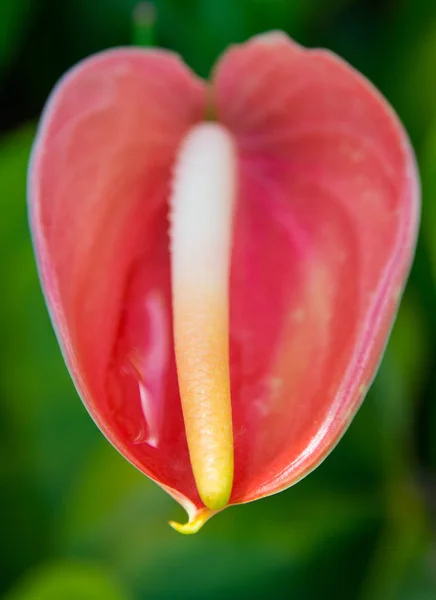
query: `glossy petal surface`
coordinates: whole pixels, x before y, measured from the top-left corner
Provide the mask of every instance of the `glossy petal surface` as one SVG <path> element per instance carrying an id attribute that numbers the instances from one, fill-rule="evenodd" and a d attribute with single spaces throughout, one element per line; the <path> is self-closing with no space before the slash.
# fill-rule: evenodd
<path id="1" fill-rule="evenodd" d="M 324 51 L 307 51 L 280 34 L 269 34 L 230 50 L 217 65 L 208 97 L 219 120 L 234 136 L 238 150 L 238 192 L 231 268 L 230 363 L 235 456 L 235 476 L 231 503 L 244 502 L 287 488 L 317 465 L 338 440 L 358 407 L 373 376 L 389 332 L 412 257 L 417 226 L 418 194 L 414 162 L 408 141 L 395 115 L 371 85 L 339 59 Z M 32 226 L 44 289 L 61 344 L 82 398 L 105 435 L 129 460 L 195 513 L 201 505 L 191 471 L 178 392 L 172 337 L 168 205 L 174 159 L 182 137 L 206 115 L 205 87 L 175 57 L 161 51 L 115 50 L 83 62 L 60 83 L 46 109 L 33 155 L 29 183 Z"/>
<path id="2" fill-rule="evenodd" d="M 338 58 L 325 51 L 303 49 L 279 33 L 271 33 L 229 51 L 218 66 L 214 81 L 218 119 L 233 132 L 239 145 L 241 184 L 233 261 L 232 312 L 233 389 L 240 393 L 233 395 L 236 454 L 236 471 L 233 502 L 246 501 L 288 487 L 317 465 L 339 439 L 359 405 L 371 381 L 392 324 L 414 248 L 417 225 L 418 193 L 414 161 L 406 136 L 389 106 L 369 83 Z"/>
<path id="3" fill-rule="evenodd" d="M 149 476 L 192 497 L 196 492 L 187 454 L 172 347 L 167 200 L 176 150 L 185 133 L 202 118 L 205 110 L 203 86 L 176 57 L 166 53 L 131 50 L 115 50 L 87 60 L 66 76 L 54 92 L 44 115 L 33 157 L 30 176 L 31 219 L 43 283 L 53 319 L 69 365 L 86 406 L 105 434 L 125 456 Z"/>

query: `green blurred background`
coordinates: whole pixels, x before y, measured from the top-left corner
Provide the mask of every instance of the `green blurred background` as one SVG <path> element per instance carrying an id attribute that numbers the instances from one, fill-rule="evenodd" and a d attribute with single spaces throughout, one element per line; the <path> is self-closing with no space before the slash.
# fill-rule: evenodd
<path id="1" fill-rule="evenodd" d="M 282 28 L 303 44 L 332 48 L 370 78 L 392 102 L 408 129 L 418 156 L 423 184 L 423 221 L 415 264 L 382 367 L 365 403 L 341 443 L 322 466 L 294 488 L 275 497 L 227 511 L 209 522 L 198 536 L 182 537 L 166 525 L 167 518 L 185 519 L 180 507 L 155 485 L 139 474 L 108 445 L 87 415 L 74 390 L 62 360 L 41 296 L 27 227 L 25 189 L 27 163 L 36 123 L 46 97 L 59 76 L 79 59 L 109 46 L 129 44 L 139 36 L 133 25 L 134 0 L 0 0 L 0 279 L 3 292 L 0 307 L 0 598 L 6 600 L 139 600 L 244 598 L 380 600 L 436 600 L 436 545 L 433 533 L 436 494 L 436 1 L 420 0 L 156 0 L 155 44 L 177 50 L 199 74 L 206 76 L 214 60 L 227 45 L 269 28 Z"/>

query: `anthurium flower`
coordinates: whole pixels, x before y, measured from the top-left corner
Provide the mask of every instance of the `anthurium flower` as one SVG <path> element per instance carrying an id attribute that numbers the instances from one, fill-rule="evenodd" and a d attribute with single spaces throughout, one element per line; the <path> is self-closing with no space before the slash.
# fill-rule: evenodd
<path id="1" fill-rule="evenodd" d="M 248 502 L 286 489 L 314 469 L 337 443 L 362 401 L 378 365 L 410 267 L 417 231 L 419 198 L 416 168 L 409 142 L 394 112 L 369 82 L 329 51 L 304 49 L 280 33 L 270 33 L 228 50 L 217 64 L 208 83 L 197 78 L 176 56 L 164 50 L 114 49 L 89 58 L 70 71 L 56 87 L 45 110 L 34 147 L 29 176 L 30 219 L 43 288 L 65 360 L 88 411 L 107 438 L 132 463 L 187 508 L 189 524 L 173 526 L 187 533 L 197 531 L 205 520 L 228 505 Z"/>

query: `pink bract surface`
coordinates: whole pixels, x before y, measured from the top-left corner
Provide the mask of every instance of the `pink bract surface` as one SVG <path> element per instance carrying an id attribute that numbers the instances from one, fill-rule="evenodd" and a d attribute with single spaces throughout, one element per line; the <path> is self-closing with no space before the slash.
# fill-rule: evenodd
<path id="1" fill-rule="evenodd" d="M 62 78 L 48 102 L 35 144 L 29 176 L 30 219 L 43 288 L 64 355 L 79 392 L 92 417 L 113 445 L 129 460 L 192 511 L 202 508 L 190 467 L 177 383 L 172 335 L 168 227 L 168 201 L 175 157 L 182 137 L 212 109 L 218 121 L 230 130 L 237 144 L 239 181 L 231 272 L 230 362 L 236 475 L 230 504 L 245 502 L 280 491 L 310 472 L 331 450 L 345 430 L 370 385 L 390 331 L 412 259 L 418 223 L 419 191 L 414 158 L 406 135 L 391 108 L 369 82 L 328 51 L 303 49 L 281 34 L 273 33 L 231 48 L 218 63 L 208 87 L 171 54 L 161 50 L 117 49 L 87 59 Z"/>

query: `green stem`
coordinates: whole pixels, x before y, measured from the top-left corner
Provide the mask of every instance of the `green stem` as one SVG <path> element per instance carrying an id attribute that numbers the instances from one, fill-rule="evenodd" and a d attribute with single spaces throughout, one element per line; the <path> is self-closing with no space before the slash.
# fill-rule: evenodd
<path id="1" fill-rule="evenodd" d="M 142 47 L 153 47 L 155 42 L 154 37 L 154 28 L 156 20 L 156 11 L 154 5 L 150 2 L 139 2 L 136 6 L 133 12 L 133 29 L 132 36 L 134 45 Z"/>

